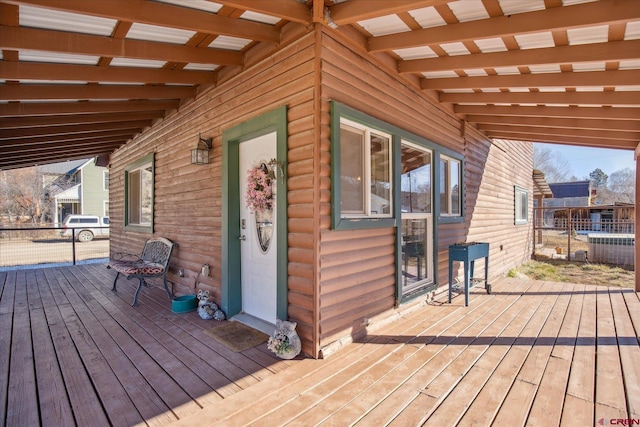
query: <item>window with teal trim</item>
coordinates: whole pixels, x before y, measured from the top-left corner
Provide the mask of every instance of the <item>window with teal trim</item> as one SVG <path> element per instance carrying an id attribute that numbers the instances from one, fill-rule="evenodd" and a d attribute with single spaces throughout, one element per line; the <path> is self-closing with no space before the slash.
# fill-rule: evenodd
<path id="1" fill-rule="evenodd" d="M 125 217 L 125 229 L 146 232 L 152 232 L 153 224 L 154 168 L 153 154 L 150 154 L 129 165 L 125 169 L 125 190 L 126 194 Z"/>
<path id="2" fill-rule="evenodd" d="M 386 227 L 395 226 L 393 198 L 393 168 L 394 132 L 391 126 L 376 119 L 342 105 L 335 103 L 332 106 L 332 205 L 332 225 L 334 229 L 344 229 Z"/>
<path id="3" fill-rule="evenodd" d="M 340 182 L 341 214 L 342 218 L 376 218 L 391 217 L 391 193 L 392 189 L 391 178 L 391 136 L 352 121 L 341 119 L 340 126 L 340 157 L 341 169 Z"/>

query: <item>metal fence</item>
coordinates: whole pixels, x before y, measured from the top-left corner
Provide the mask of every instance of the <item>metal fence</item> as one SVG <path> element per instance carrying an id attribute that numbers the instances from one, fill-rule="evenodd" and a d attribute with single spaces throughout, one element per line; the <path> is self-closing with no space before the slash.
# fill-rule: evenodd
<path id="1" fill-rule="evenodd" d="M 48 267 L 66 265 L 107 262 L 109 257 L 110 242 L 108 237 L 96 237 L 90 242 L 78 242 L 76 238 L 62 236 L 63 227 L 47 227 L 0 228 L 0 271 Z"/>
<path id="2" fill-rule="evenodd" d="M 555 208 L 534 208 L 534 255 L 536 259 L 547 258 L 581 262 L 588 262 L 620 266 L 630 270 L 635 270 L 634 259 L 635 235 L 634 206 L 593 206 L 591 207 Z"/>

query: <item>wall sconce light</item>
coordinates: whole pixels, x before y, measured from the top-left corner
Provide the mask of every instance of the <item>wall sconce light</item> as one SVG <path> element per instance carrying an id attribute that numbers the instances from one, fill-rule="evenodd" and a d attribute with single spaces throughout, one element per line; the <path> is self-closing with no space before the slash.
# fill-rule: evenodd
<path id="1" fill-rule="evenodd" d="M 197 146 L 195 149 L 191 150 L 191 164 L 209 164 L 209 152 L 212 148 L 212 138 L 202 138 L 200 134 Z"/>

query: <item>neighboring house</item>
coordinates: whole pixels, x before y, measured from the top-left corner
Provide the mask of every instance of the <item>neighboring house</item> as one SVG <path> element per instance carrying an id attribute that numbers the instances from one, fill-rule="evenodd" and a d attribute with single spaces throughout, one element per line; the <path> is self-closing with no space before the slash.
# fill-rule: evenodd
<path id="1" fill-rule="evenodd" d="M 582 207 L 591 206 L 591 198 L 596 195 L 595 190 L 590 180 L 586 180 L 584 181 L 577 181 L 557 183 L 552 183 L 548 184 L 553 194 L 553 198 L 548 198 L 543 201 L 543 207 Z"/>
<path id="2" fill-rule="evenodd" d="M 194 288 L 209 289 L 228 317 L 274 325 L 276 318 L 295 320 L 305 354 L 323 358 L 343 344 L 362 336 L 379 322 L 395 317 L 407 304 L 423 302 L 426 293 L 448 284 L 448 247 L 456 242 L 490 242 L 489 273 L 493 278 L 528 260 L 532 251 L 530 217 L 533 187 L 531 143 L 490 139 L 440 105 L 430 96 L 345 38 L 320 26 L 306 34 L 280 43 L 276 51 L 234 73 L 220 75 L 217 82 L 111 154 L 111 251 L 136 253 L 151 236 L 162 236 L 177 242 L 170 278 L 179 293 L 192 293 Z M 246 207 L 248 171 L 266 170 L 275 191 L 273 213 L 260 214 Z M 200 144 L 200 137 L 213 140 L 209 163 L 193 164 L 192 150 Z M 200 275 L 204 263 L 211 266 L 210 276 Z"/>
<path id="3" fill-rule="evenodd" d="M 548 185 L 553 194 L 552 198 L 542 198 L 542 206 L 549 209 L 543 211 L 544 218 L 543 227 L 567 228 L 569 212 L 571 216 L 571 228 L 580 233 L 585 234 L 589 232 L 627 233 L 633 233 L 634 204 L 624 203 L 602 204 L 592 205 L 592 200 L 597 194 L 592 181 L 576 181 L 572 182 L 554 183 Z"/>
<path id="4" fill-rule="evenodd" d="M 109 216 L 109 170 L 105 167 L 97 166 L 94 158 L 76 161 L 72 161 L 42 166 L 38 168 L 42 174 L 49 199 L 53 205 L 52 212 L 55 212 L 55 217 L 51 219 L 55 225 L 61 224 L 68 214 L 79 214 L 103 216 Z"/>

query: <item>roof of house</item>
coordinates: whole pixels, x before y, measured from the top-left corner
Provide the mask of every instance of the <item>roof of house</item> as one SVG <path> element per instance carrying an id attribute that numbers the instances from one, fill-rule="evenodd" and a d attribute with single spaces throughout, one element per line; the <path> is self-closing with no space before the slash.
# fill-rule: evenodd
<path id="1" fill-rule="evenodd" d="M 72 160 L 64 162 L 49 164 L 38 166 L 38 171 L 45 174 L 54 175 L 63 175 L 67 174 L 71 175 L 79 168 L 89 161 L 91 159 L 82 159 L 78 160 Z"/>
<path id="2" fill-rule="evenodd" d="M 550 183 L 549 186 L 555 198 L 585 197 L 590 197 L 590 181 L 574 181 L 572 182 L 554 183 Z"/>

